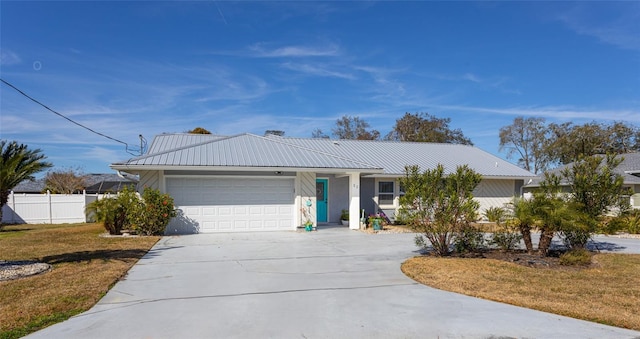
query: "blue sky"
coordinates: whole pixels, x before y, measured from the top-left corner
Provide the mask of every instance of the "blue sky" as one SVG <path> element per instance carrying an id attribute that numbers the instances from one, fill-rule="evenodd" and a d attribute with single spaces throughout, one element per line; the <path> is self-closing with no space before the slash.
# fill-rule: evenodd
<path id="1" fill-rule="evenodd" d="M 459 128 L 480 148 L 504 158 L 498 151 L 498 131 L 518 116 L 540 116 L 551 122 L 611 122 L 615 120 L 640 125 L 640 2 L 341 2 L 232 2 L 224 1 L 168 2 L 73 1 L 63 2 L 1 1 L 0 69 L 2 78 L 71 119 L 135 147 L 140 133 L 150 142 L 156 133 L 183 132 L 199 126 L 218 134 L 259 133 L 269 129 L 285 130 L 286 136 L 309 137 L 316 127 L 328 132 L 342 115 L 359 116 L 385 135 L 405 112 L 424 112 L 451 119 L 451 128 Z M 4 85 L 0 86 L 0 138 L 17 141 L 42 150 L 58 169 L 78 168 L 87 173 L 111 172 L 107 164 L 130 158 L 123 145 L 91 133 L 51 113 Z"/>

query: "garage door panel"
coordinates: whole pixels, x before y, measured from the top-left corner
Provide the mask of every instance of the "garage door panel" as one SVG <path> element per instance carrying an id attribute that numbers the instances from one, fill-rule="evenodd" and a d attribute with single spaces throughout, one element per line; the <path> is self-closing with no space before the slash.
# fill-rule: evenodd
<path id="1" fill-rule="evenodd" d="M 218 215 L 222 217 L 229 217 L 233 216 L 232 209 L 232 207 L 219 207 L 217 208 L 218 212 Z"/>
<path id="2" fill-rule="evenodd" d="M 294 183 L 292 179 L 259 179 L 217 178 L 167 178 L 167 191 L 174 197 L 175 205 L 182 210 L 186 217 L 197 222 L 201 232 L 279 230 L 296 230 L 293 220 L 294 212 L 294 195 L 293 191 Z"/>
<path id="3" fill-rule="evenodd" d="M 232 221 L 220 221 L 216 224 L 218 225 L 218 229 L 223 230 L 231 230 L 233 229 L 233 225 Z"/>

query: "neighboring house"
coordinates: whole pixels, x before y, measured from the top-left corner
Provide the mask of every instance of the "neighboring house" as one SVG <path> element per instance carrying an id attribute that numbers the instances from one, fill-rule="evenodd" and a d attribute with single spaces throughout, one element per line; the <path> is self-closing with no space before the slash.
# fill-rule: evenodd
<path id="1" fill-rule="evenodd" d="M 99 174 L 94 173 L 85 175 L 87 187 L 85 189 L 85 193 L 92 194 L 117 193 L 126 186 L 131 186 L 135 188 L 137 184 L 137 178 L 129 176 L 125 177 L 118 176 L 117 174 Z M 38 194 L 46 192 L 45 187 L 46 187 L 45 178 L 41 178 L 33 181 L 25 180 L 12 189 L 12 193 L 19 194 L 25 193 L 32 194 L 36 193 Z"/>
<path id="2" fill-rule="evenodd" d="M 474 192 L 482 210 L 492 206 L 501 206 L 520 194 L 523 185 L 533 174 L 473 146 L 450 144 L 291 138 L 245 134 L 227 137 L 213 135 L 163 134 L 155 137 L 146 154 L 126 161 L 112 164 L 112 169 L 140 176 L 140 187 L 149 186 L 170 194 L 181 213 L 168 227 L 167 233 L 294 230 L 309 220 L 315 224 L 338 223 L 343 209 L 349 210 L 351 229 L 358 229 L 362 209 L 366 215 L 383 211 L 392 218 L 399 205 L 399 198 L 403 193 L 398 181 L 407 165 L 419 165 L 422 170 L 434 168 L 440 162 L 448 172 L 455 171 L 457 166 L 467 164 L 482 175 L 483 180 Z"/>
<path id="3" fill-rule="evenodd" d="M 623 178 L 623 186 L 629 188 L 633 194 L 630 197 L 630 203 L 633 208 L 640 208 L 640 153 L 636 152 L 637 153 L 629 153 L 620 155 L 617 157 L 623 157 L 623 160 L 614 172 L 620 174 Z M 540 187 L 540 183 L 545 176 L 541 175 L 534 178 L 523 187 L 523 192 L 526 193 L 532 192 Z M 559 175 L 561 171 L 568 167 L 572 167 L 572 164 L 568 164 L 552 170 L 548 173 L 554 173 Z M 569 185 L 566 181 L 561 183 L 562 186 L 567 186 Z"/>

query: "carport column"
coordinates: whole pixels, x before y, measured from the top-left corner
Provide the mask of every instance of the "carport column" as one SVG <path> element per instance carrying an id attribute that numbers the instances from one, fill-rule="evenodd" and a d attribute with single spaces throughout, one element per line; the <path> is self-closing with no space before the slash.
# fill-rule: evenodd
<path id="1" fill-rule="evenodd" d="M 349 228 L 351 229 L 358 230 L 360 226 L 360 173 L 348 173 L 349 179 Z"/>

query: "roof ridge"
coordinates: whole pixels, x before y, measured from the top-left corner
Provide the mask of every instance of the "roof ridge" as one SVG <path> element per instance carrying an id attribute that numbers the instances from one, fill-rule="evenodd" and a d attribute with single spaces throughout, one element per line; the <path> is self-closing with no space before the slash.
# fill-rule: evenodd
<path id="1" fill-rule="evenodd" d="M 326 141 L 339 142 L 343 141 L 350 142 L 373 143 L 373 142 L 380 143 L 390 143 L 413 144 L 427 144 L 449 146 L 456 146 L 473 147 L 478 148 L 474 145 L 453 143 L 439 142 L 417 141 L 388 140 L 372 140 L 350 139 L 342 139 L 320 138 L 291 137 L 283 136 L 282 139 L 287 139 L 310 140 L 321 140 Z"/>
<path id="2" fill-rule="evenodd" d="M 185 145 L 180 147 L 174 148 L 151 154 L 148 154 L 137 157 L 131 158 L 126 161 L 127 164 L 131 162 L 144 159 L 155 156 L 166 154 L 177 151 L 183 150 L 194 147 L 201 146 L 212 143 L 220 141 L 226 140 L 244 135 L 249 133 L 240 134 L 229 136 L 222 136 L 218 139 L 209 140 L 197 143 Z M 176 135 L 178 134 L 173 134 Z"/>

